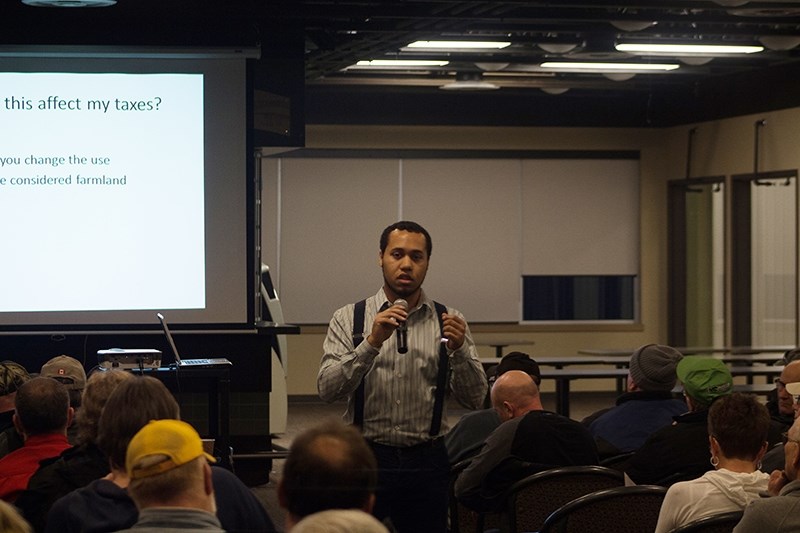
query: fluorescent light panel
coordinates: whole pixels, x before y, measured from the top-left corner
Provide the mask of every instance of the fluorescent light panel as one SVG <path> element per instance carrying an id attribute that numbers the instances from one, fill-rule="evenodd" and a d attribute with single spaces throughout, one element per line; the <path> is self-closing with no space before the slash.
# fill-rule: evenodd
<path id="1" fill-rule="evenodd" d="M 410 68 L 426 68 L 446 66 L 450 61 L 430 60 L 399 60 L 380 59 L 376 60 L 363 60 L 359 61 L 354 65 L 347 67 L 347 69 L 354 69 L 352 68 L 365 69 Z"/>
<path id="2" fill-rule="evenodd" d="M 648 72 L 669 71 L 678 69 L 680 65 L 676 64 L 634 63 L 615 63 L 593 62 L 544 62 L 539 67 L 543 69 L 563 71 L 584 72 Z"/>
<path id="3" fill-rule="evenodd" d="M 405 48 L 416 49 L 453 51 L 464 50 L 477 50 L 502 49 L 510 46 L 511 42 L 489 41 L 416 41 L 408 44 Z"/>
<path id="4" fill-rule="evenodd" d="M 760 52 L 765 49 L 761 46 L 727 45 L 672 44 L 640 43 L 619 43 L 615 45 L 616 51 L 638 53 L 670 54 L 679 55 L 688 54 L 711 55 L 748 54 Z"/>

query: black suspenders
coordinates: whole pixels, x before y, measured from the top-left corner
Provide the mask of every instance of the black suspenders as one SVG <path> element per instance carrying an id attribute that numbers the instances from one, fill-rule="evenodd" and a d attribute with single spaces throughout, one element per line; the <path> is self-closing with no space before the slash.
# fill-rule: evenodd
<path id="1" fill-rule="evenodd" d="M 433 413 L 429 433 L 431 437 L 437 436 L 440 430 L 443 413 L 448 371 L 448 357 L 446 343 L 440 341 L 438 368 Z M 366 300 L 361 300 L 355 304 L 353 321 L 353 344 L 354 348 L 361 344 L 363 337 Z M 364 418 L 364 396 L 365 380 L 363 377 L 355 392 L 354 403 L 354 425 L 362 427 Z M 443 323 L 442 314 L 446 312 L 446 307 L 434 301 L 435 310 L 440 325 L 440 337 L 443 330 Z"/>

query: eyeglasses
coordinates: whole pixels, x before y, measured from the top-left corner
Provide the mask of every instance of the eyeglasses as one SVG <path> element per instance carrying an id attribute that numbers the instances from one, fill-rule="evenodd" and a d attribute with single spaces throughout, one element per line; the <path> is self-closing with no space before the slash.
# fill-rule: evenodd
<path id="1" fill-rule="evenodd" d="M 779 390 L 786 390 L 786 383 L 784 382 L 779 378 L 774 378 L 774 382 L 776 386 Z M 792 395 L 793 401 L 796 404 L 800 404 L 800 395 Z"/>
<path id="2" fill-rule="evenodd" d="M 782 436 L 782 442 L 784 446 L 789 442 L 793 442 L 798 443 L 800 444 L 800 440 L 794 439 L 789 438 L 789 436 L 788 432 L 783 432 L 781 436 Z"/>

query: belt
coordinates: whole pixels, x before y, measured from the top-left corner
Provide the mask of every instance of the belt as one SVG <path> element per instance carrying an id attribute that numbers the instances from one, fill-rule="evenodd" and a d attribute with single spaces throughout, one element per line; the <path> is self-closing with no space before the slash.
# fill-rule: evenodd
<path id="1" fill-rule="evenodd" d="M 437 447 L 435 446 L 443 445 L 444 441 L 443 436 L 439 436 L 432 439 L 408 446 L 398 446 L 379 443 L 371 440 L 367 440 L 367 443 L 374 448 L 398 450 L 418 450 Z"/>

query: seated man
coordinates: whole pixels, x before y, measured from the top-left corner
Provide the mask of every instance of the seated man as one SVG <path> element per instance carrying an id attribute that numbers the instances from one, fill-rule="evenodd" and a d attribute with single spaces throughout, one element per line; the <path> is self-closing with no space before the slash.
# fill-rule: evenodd
<path id="1" fill-rule="evenodd" d="M 40 376 L 53 378 L 63 384 L 68 392 L 71 406 L 77 415 L 82 403 L 82 394 L 87 382 L 87 378 L 84 367 L 81 362 L 74 358 L 66 355 L 61 355 L 53 358 L 48 361 L 41 367 Z M 68 436 L 69 442 L 74 445 L 78 443 L 77 432 L 77 427 L 72 423 L 68 429 Z"/>
<path id="2" fill-rule="evenodd" d="M 41 460 L 56 457 L 70 446 L 66 436 L 67 428 L 72 419 L 73 411 L 69 404 L 68 392 L 61 384 L 49 378 L 38 377 L 25 382 L 18 390 L 16 400 L 16 412 L 14 416 L 14 424 L 24 440 L 24 446 L 12 452 L 0 460 L 0 499 L 13 503 L 18 495 L 26 488 L 30 478 L 38 468 Z"/>
<path id="3" fill-rule="evenodd" d="M 126 457 L 126 471 L 130 480 L 128 491 L 139 512 L 135 525 L 129 531 L 158 531 L 184 529 L 194 531 L 225 533 L 217 517 L 211 470 L 208 462 L 215 462 L 214 458 L 203 451 L 202 441 L 198 433 L 187 423 L 177 420 L 153 420 L 142 428 L 129 442 Z"/>
<path id="4" fill-rule="evenodd" d="M 800 530 L 800 419 L 796 419 L 784 438 L 785 458 L 784 470 L 775 470 L 770 477 L 768 491 L 772 497 L 759 499 L 752 502 L 745 508 L 742 519 L 734 529 L 734 533 L 792 532 Z"/>
<path id="5" fill-rule="evenodd" d="M 600 459 L 637 450 L 653 432 L 672 423 L 672 417 L 687 412 L 687 406 L 685 402 L 674 397 L 672 392 L 677 380 L 676 367 L 683 355 L 672 347 L 654 344 L 639 347 L 631 356 L 627 381 L 627 392 L 617 398 L 615 407 L 598 412 L 581 422 L 587 427 L 597 442 Z"/>
<path id="6" fill-rule="evenodd" d="M 19 387 L 31 378 L 25 368 L 15 362 L 7 360 L 0 362 L 0 458 L 23 446 L 22 437 L 14 426 L 13 421 L 16 393 Z"/>
<path id="7" fill-rule="evenodd" d="M 478 453 L 486 439 L 501 423 L 497 410 L 490 408 L 469 412 L 463 415 L 458 422 L 445 437 L 445 445 L 451 465 L 473 456 Z M 520 370 L 529 374 L 538 387 L 541 380 L 539 367 L 536 363 L 528 354 L 520 352 L 511 352 L 504 356 L 494 370 L 494 375 L 489 377 L 490 388 L 499 377 L 509 370 Z"/>
<path id="8" fill-rule="evenodd" d="M 374 517 L 360 510 L 348 509 L 337 509 L 317 512 L 301 520 L 296 526 L 291 529 L 291 533 L 389 533 L 388 529 Z"/>
<path id="9" fill-rule="evenodd" d="M 529 374 L 514 369 L 505 373 L 496 380 L 491 392 L 492 404 L 503 422 L 488 438 L 480 452 L 456 480 L 455 491 L 457 498 L 467 506 L 479 511 L 497 511 L 503 505 L 502 494 L 515 481 L 531 474 L 559 466 L 598 464 L 595 442 L 585 427 L 569 418 L 543 410 L 538 387 Z"/>
<path id="10" fill-rule="evenodd" d="M 330 421 L 309 429 L 297 436 L 292 442 L 278 489 L 279 504 L 287 510 L 286 531 L 291 530 L 296 523 L 306 516 L 329 509 L 357 509 L 368 513 L 372 511 L 375 501 L 375 493 L 378 477 L 377 462 L 372 451 L 360 433 L 352 426 L 348 426 L 338 421 Z"/>
<path id="11" fill-rule="evenodd" d="M 793 360 L 785 366 L 779 378 L 775 380 L 776 388 L 774 392 L 775 398 L 767 402 L 767 407 L 773 420 L 785 426 L 787 430 L 793 424 L 795 416 L 795 410 L 794 397 L 786 390 L 786 385 L 790 383 L 800 382 L 800 360 Z"/>
<path id="12" fill-rule="evenodd" d="M 672 475 L 678 480 L 693 479 L 712 469 L 707 429 L 708 423 L 708 410 L 712 403 L 719 398 L 730 394 L 733 390 L 733 379 L 727 366 L 721 360 L 705 357 L 689 356 L 683 358 L 676 367 L 678 379 L 682 382 L 689 412 L 674 418 L 675 422 L 653 433 L 642 446 L 621 469 L 637 484 L 650 484 L 667 483 Z"/>

